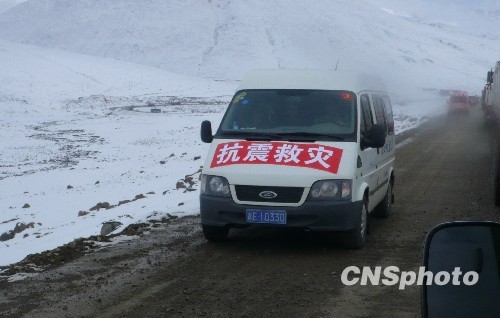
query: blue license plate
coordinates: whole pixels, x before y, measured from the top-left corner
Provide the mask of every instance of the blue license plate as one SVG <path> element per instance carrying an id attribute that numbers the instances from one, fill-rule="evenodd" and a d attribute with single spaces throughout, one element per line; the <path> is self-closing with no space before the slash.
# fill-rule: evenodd
<path id="1" fill-rule="evenodd" d="M 287 218 L 287 212 L 284 210 L 260 210 L 246 209 L 246 219 L 248 223 L 272 224 L 286 224 Z"/>

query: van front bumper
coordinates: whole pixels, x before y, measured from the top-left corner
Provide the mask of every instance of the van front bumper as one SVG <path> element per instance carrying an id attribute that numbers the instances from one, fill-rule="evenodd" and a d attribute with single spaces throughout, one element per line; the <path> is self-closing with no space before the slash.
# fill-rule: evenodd
<path id="1" fill-rule="evenodd" d="M 362 205 L 362 201 L 353 202 L 335 201 L 306 201 L 303 205 L 296 207 L 278 206 L 245 205 L 235 203 L 232 198 L 227 198 L 203 195 L 200 195 L 200 205 L 201 223 L 204 225 L 224 227 L 261 226 L 288 227 L 303 228 L 314 231 L 346 231 L 356 228 L 360 218 Z M 287 224 L 283 225 L 269 224 L 262 224 L 248 223 L 246 220 L 246 209 L 279 210 L 285 210 L 287 213 Z"/>

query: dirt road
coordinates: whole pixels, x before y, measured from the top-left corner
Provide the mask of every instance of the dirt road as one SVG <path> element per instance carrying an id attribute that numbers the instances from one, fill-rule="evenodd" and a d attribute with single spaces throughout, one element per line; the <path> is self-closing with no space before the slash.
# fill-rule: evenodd
<path id="1" fill-rule="evenodd" d="M 479 109 L 468 116 L 446 116 L 431 121 L 415 131 L 398 136 L 396 182 L 394 190 L 396 200 L 391 217 L 385 220 L 370 218 L 371 235 L 365 249 L 354 251 L 344 250 L 332 243 L 325 243 L 325 236 L 297 231 L 282 231 L 257 229 L 235 230 L 227 243 L 216 245 L 205 242 L 200 231 L 198 216 L 185 218 L 166 223 L 140 238 L 98 251 L 23 281 L 12 283 L 0 282 L 0 317 L 190 317 L 195 316 L 218 317 L 304 317 L 388 316 L 419 317 L 419 288 L 415 285 L 402 291 L 396 286 L 344 286 L 339 277 L 346 266 L 397 266 L 402 270 L 416 270 L 420 263 L 423 239 L 430 228 L 441 222 L 453 220 L 500 220 L 500 212 L 493 204 L 490 155 L 487 135 Z"/>

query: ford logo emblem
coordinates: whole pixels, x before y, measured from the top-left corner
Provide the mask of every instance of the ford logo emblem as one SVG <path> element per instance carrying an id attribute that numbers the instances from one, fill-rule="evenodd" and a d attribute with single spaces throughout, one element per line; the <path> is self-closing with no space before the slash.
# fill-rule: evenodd
<path id="1" fill-rule="evenodd" d="M 276 193 L 272 191 L 264 191 L 260 193 L 259 192 L 259 196 L 262 198 L 267 199 L 273 199 L 277 197 L 278 196 L 277 193 Z"/>

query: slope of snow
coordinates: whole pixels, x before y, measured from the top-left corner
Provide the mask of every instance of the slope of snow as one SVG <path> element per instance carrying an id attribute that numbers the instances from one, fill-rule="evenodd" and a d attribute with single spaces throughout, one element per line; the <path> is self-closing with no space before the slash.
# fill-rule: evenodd
<path id="1" fill-rule="evenodd" d="M 498 30 L 494 28 L 498 23 L 498 17 L 497 13 L 500 8 L 500 1 L 496 0 L 476 0 L 472 1 L 468 0 L 400 0 L 396 1 L 392 0 L 369 0 L 370 2 L 383 7 L 388 8 L 395 13 L 399 13 L 402 16 L 430 23 L 434 22 L 439 23 L 443 26 L 448 25 L 454 27 L 462 32 L 478 35 L 483 33 L 498 34 Z"/>
<path id="2" fill-rule="evenodd" d="M 483 20 L 467 7 L 434 4 L 428 1 L 415 1 L 376 0 L 366 1 L 324 0 L 309 2 L 294 2 L 292 6 L 288 0 L 244 2 L 240 1 L 218 0 L 200 2 L 195 0 L 179 1 L 150 0 L 142 2 L 132 0 L 112 1 L 88 0 L 84 1 L 30 0 L 0 14 L 0 38 L 87 54 L 115 58 L 153 66 L 183 74 L 238 80 L 248 70 L 258 68 L 334 68 L 338 62 L 341 69 L 368 70 L 382 74 L 395 91 L 411 87 L 458 88 L 479 91 L 482 85 L 485 70 L 494 63 L 500 50 L 500 41 L 493 41 L 500 37 L 500 20 Z M 405 10 L 405 14 L 394 13 Z"/>
<path id="3" fill-rule="evenodd" d="M 9 9 L 21 3 L 27 1 L 25 0 L 0 0 L 0 13 Z"/>
<path id="4" fill-rule="evenodd" d="M 178 215 L 197 212 L 197 192 L 176 188 L 177 182 L 192 174 L 196 186 L 201 159 L 193 160 L 206 152 L 206 146 L 200 143 L 197 132 L 202 120 L 209 119 L 217 123 L 230 96 L 216 96 L 232 94 L 236 84 L 189 77 L 146 66 L 104 58 L 88 56 L 30 46 L 0 42 L 0 136 L 1 144 L 0 169 L 0 211 L 0 235 L 11 232 L 19 222 L 30 226 L 12 239 L 0 242 L 0 266 L 19 261 L 29 254 L 57 247 L 76 238 L 99 234 L 103 222 L 114 221 L 122 223 L 121 229 L 131 223 L 145 221 L 153 214 L 156 220 L 169 214 Z M 165 113 L 153 114 L 121 107 L 163 102 Z M 97 203 L 106 202 L 115 205 L 124 200 L 132 201 L 107 210 L 90 211 Z M 145 198 L 134 200 L 141 193 Z M 91 213 L 79 216 L 80 211 Z M 30 208 L 22 208 L 26 202 Z"/>
<path id="5" fill-rule="evenodd" d="M 2 158 L 0 162 L 1 189 L 0 196 L 0 235 L 14 229 L 18 222 L 31 226 L 8 241 L 0 242 L 0 266 L 19 261 L 29 254 L 51 249 L 69 242 L 76 238 L 99 235 L 103 222 L 121 222 L 120 231 L 131 223 L 146 222 L 151 219 L 158 220 L 169 215 L 179 216 L 198 213 L 198 172 L 208 148 L 199 141 L 197 132 L 202 120 L 209 119 L 217 124 L 224 106 L 212 105 L 197 105 L 208 110 L 204 113 L 181 109 L 169 114 L 156 114 L 118 109 L 112 110 L 104 100 L 92 99 L 88 106 L 77 101 L 69 104 L 65 111 L 40 113 L 27 119 L 33 107 L 22 107 L 14 102 L 0 103 L 0 137 L 2 141 Z M 185 179 L 187 175 L 193 175 L 193 192 L 176 186 L 178 182 Z M 105 201 L 115 208 L 92 210 L 94 206 Z M 7 116 L 3 110 L 10 105 L 12 109 Z M 27 203 L 30 207 L 22 208 Z"/>
<path id="6" fill-rule="evenodd" d="M 25 45 L 17 45 L 0 40 L 0 96 L 14 96 L 36 102 L 36 106 L 41 106 L 49 102 L 95 94 L 102 94 L 114 96 L 125 96 L 152 93 L 164 95 L 184 93 L 190 96 L 211 96 L 212 90 L 219 91 L 231 92 L 226 85 L 218 82 L 181 75 L 142 65 L 105 58 L 94 57 Z"/>

